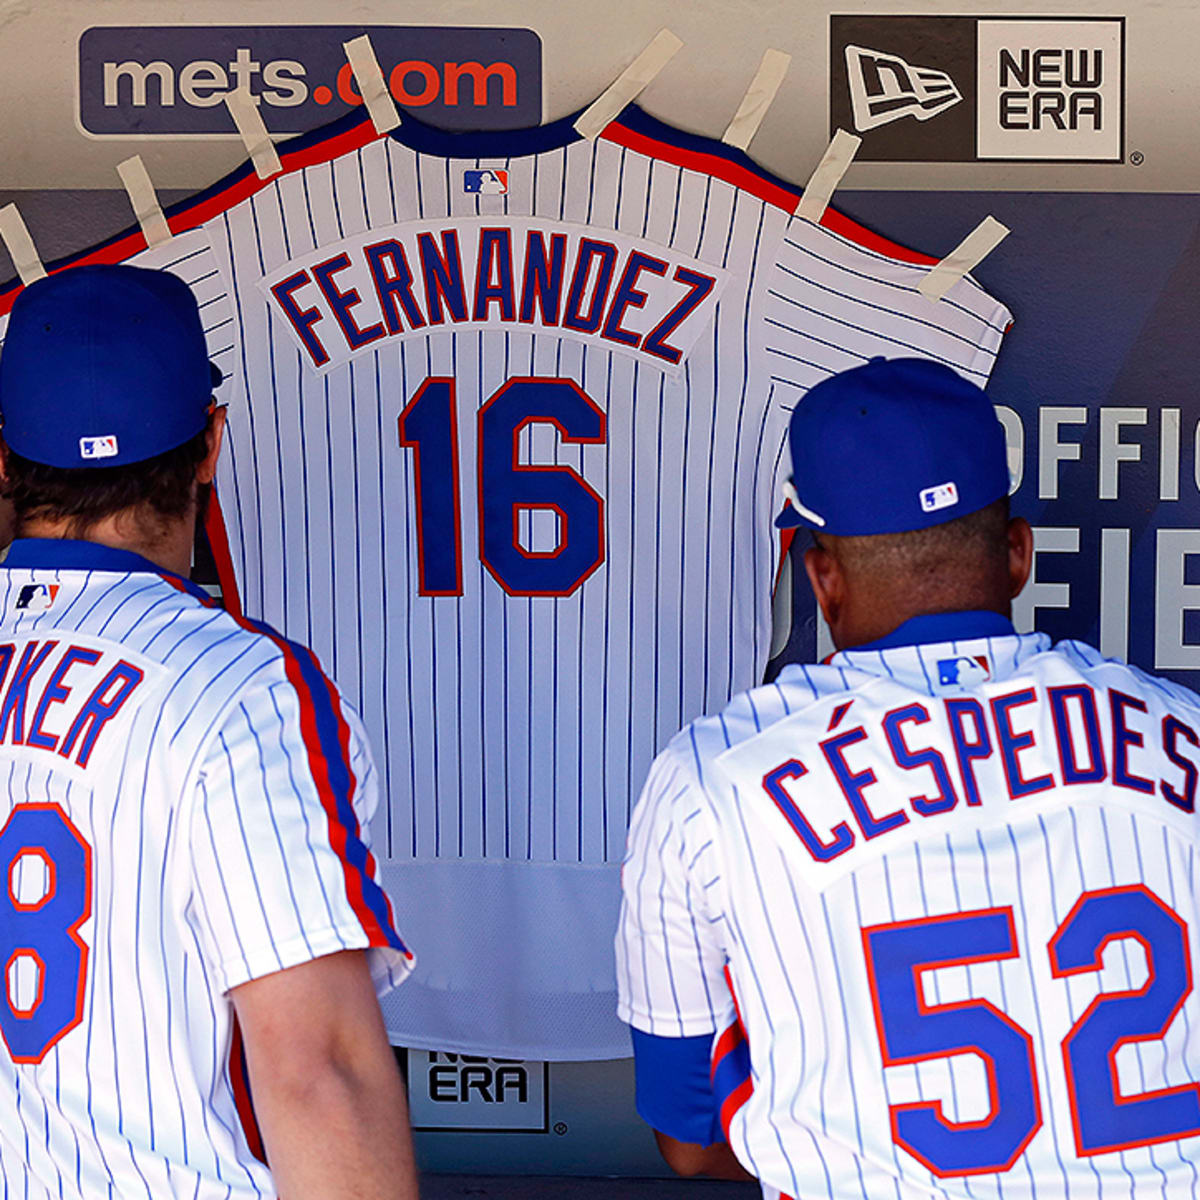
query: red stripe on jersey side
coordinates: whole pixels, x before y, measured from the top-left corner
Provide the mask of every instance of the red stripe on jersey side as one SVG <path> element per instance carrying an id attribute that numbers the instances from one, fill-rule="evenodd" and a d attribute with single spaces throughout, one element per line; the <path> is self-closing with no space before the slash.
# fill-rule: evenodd
<path id="1" fill-rule="evenodd" d="M 729 964 L 727 962 L 723 968 L 723 974 L 733 1002 L 738 1023 L 744 1027 L 744 1023 L 739 1002 L 734 988 Z"/>
<path id="2" fill-rule="evenodd" d="M 793 213 L 800 199 L 796 194 L 761 177 L 751 170 L 717 155 L 682 148 L 632 130 L 614 121 L 599 135 L 604 139 L 651 157 L 718 178 L 754 195 L 766 202 L 789 213 Z"/>
<path id="3" fill-rule="evenodd" d="M 229 1056 L 229 1075 L 236 1109 L 248 1147 L 257 1160 L 269 1166 L 259 1125 L 257 1119 L 252 1098 L 243 1040 L 238 1020 L 234 1015 Z"/>
<path id="4" fill-rule="evenodd" d="M 713 1068 L 729 1053 L 744 1041 L 744 1033 L 741 1028 L 740 1022 L 736 1020 L 724 1030 L 718 1038 L 712 1052 L 712 1060 Z M 710 1068 L 710 1075 L 714 1072 Z"/>
<path id="5" fill-rule="evenodd" d="M 205 519 L 205 531 L 216 568 L 225 608 L 236 619 L 242 618 L 243 613 L 236 581 L 224 518 L 215 488 L 211 493 Z"/>
<path id="6" fill-rule="evenodd" d="M 732 1119 L 753 1093 L 753 1081 L 750 1071 L 749 1048 L 741 1013 L 728 964 L 725 965 L 724 974 L 735 1009 L 735 1019 L 719 1036 L 713 1048 L 710 1075 L 719 1108 L 718 1113 L 721 1126 L 728 1142 Z"/>
<path id="7" fill-rule="evenodd" d="M 742 1106 L 748 1101 L 753 1093 L 753 1079 L 747 1078 L 725 1099 L 721 1106 L 719 1118 L 728 1143 L 733 1119 Z"/>

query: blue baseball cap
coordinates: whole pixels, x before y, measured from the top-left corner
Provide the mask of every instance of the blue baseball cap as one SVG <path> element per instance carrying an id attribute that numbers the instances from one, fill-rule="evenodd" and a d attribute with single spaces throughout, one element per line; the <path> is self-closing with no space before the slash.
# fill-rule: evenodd
<path id="1" fill-rule="evenodd" d="M 854 536 L 902 532 L 939 525 L 983 508 L 1009 492 L 1009 477 L 1004 430 L 983 390 L 948 367 L 925 359 L 873 359 L 864 365 L 839 373 L 811 388 L 792 414 L 789 431 L 793 476 L 785 490 L 792 505 L 775 519 L 780 528 L 801 526 L 833 535 Z"/>
<path id="2" fill-rule="evenodd" d="M 26 286 L 13 305 L 0 361 L 0 414 L 4 441 L 16 453 L 35 462 L 62 468 L 108 467 L 142 461 L 183 444 L 204 429 L 212 394 L 223 378 L 219 369 L 209 361 L 197 303 L 188 285 L 169 272 L 118 265 L 86 265 L 56 273 Z"/>

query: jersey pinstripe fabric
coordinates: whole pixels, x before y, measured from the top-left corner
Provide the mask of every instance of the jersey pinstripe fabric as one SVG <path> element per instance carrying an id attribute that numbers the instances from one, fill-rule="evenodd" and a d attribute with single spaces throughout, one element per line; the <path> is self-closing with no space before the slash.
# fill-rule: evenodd
<path id="1" fill-rule="evenodd" d="M 369 947 L 376 987 L 387 989 L 407 972 L 409 956 L 394 931 L 366 834 L 378 783 L 361 727 L 305 650 L 229 616 L 191 586 L 131 554 L 76 542 L 16 542 L 0 577 L 0 870 L 8 885 L 0 895 L 0 963 L 6 964 L 0 1006 L 0 1177 L 6 1197 L 245 1198 L 277 1195 L 254 1130 L 229 988 L 340 949 Z"/>
<path id="2" fill-rule="evenodd" d="M 227 525 L 230 563 L 245 609 L 314 646 L 382 746 L 387 805 L 377 828 L 385 880 L 401 879 L 399 919 L 426 965 L 384 1005 L 392 1034 L 409 1045 L 540 1058 L 606 1057 L 627 1052 L 627 1034 L 615 1020 L 611 930 L 619 895 L 617 870 L 632 801 L 654 754 L 677 727 L 759 679 L 767 658 L 787 415 L 811 383 L 875 355 L 932 355 L 983 382 L 1010 315 L 968 278 L 935 307 L 915 291 L 929 261 L 871 236 L 831 211 L 820 226 L 793 217 L 798 194 L 728 147 L 679 133 L 631 108 L 593 143 L 580 140 L 567 121 L 517 135 L 442 135 L 410 122 L 381 139 L 362 115 L 282 147 L 284 174 L 265 184 L 244 170 L 171 215 L 173 229 L 204 228 L 233 317 L 213 342 L 234 341 L 228 445 L 218 484 Z"/>
<path id="3" fill-rule="evenodd" d="M 732 1148 L 772 1195 L 815 1198 L 1200 1196 L 1196 1163 L 1200 1150 L 1200 1016 L 1191 968 L 1198 951 L 1195 796 L 1200 756 L 1200 704 L 1195 696 L 1068 641 L 1053 648 L 1043 635 L 974 637 L 960 630 L 958 640 L 840 653 L 826 666 L 785 668 L 776 684 L 741 695 L 719 716 L 692 723 L 657 758 L 632 826 L 617 947 L 622 1017 L 639 1030 L 671 1038 L 713 1033 L 713 1084 Z"/>

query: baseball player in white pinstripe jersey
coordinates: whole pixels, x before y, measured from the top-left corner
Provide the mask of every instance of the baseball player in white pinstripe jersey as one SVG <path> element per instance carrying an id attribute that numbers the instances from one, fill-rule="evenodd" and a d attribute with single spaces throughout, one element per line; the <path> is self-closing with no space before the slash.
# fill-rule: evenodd
<path id="1" fill-rule="evenodd" d="M 360 724 L 306 649 L 226 612 L 186 579 L 195 522 L 215 470 L 225 415 L 209 403 L 214 386 L 195 298 L 173 275 L 123 266 L 92 266 L 33 283 L 15 305 L 0 366 L 3 485 L 18 514 L 18 536 L 0 573 L 0 1177 L 6 1197 L 109 1198 L 416 1197 L 403 1089 L 375 996 L 408 973 L 411 957 L 395 931 L 366 834 L 378 783 Z"/>
<path id="2" fill-rule="evenodd" d="M 691 723 L 656 760 L 632 821 L 617 949 L 622 1017 L 634 1027 L 639 1106 L 670 1163 L 683 1173 L 752 1174 L 771 1198 L 1200 1196 L 1200 1011 L 1192 984 L 1198 929 L 1195 798 L 1200 767 L 1200 702 L 1192 693 L 1073 643 L 1013 631 L 1009 604 L 1029 575 L 1032 537 L 1026 521 L 1008 518 L 1004 436 L 982 391 L 935 363 L 877 360 L 812 388 L 791 421 L 793 507 L 785 520 L 813 531 L 805 567 L 838 649 L 824 665 L 785 668 L 775 684 L 739 695 L 723 713 Z"/>

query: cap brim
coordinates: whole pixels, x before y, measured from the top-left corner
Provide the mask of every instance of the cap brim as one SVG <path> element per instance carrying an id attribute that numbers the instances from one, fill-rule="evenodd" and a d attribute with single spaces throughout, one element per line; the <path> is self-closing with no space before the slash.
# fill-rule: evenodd
<path id="1" fill-rule="evenodd" d="M 209 364 L 210 368 L 210 379 L 211 385 L 214 390 L 220 387 L 224 380 L 224 375 L 220 368 L 210 360 Z"/>

